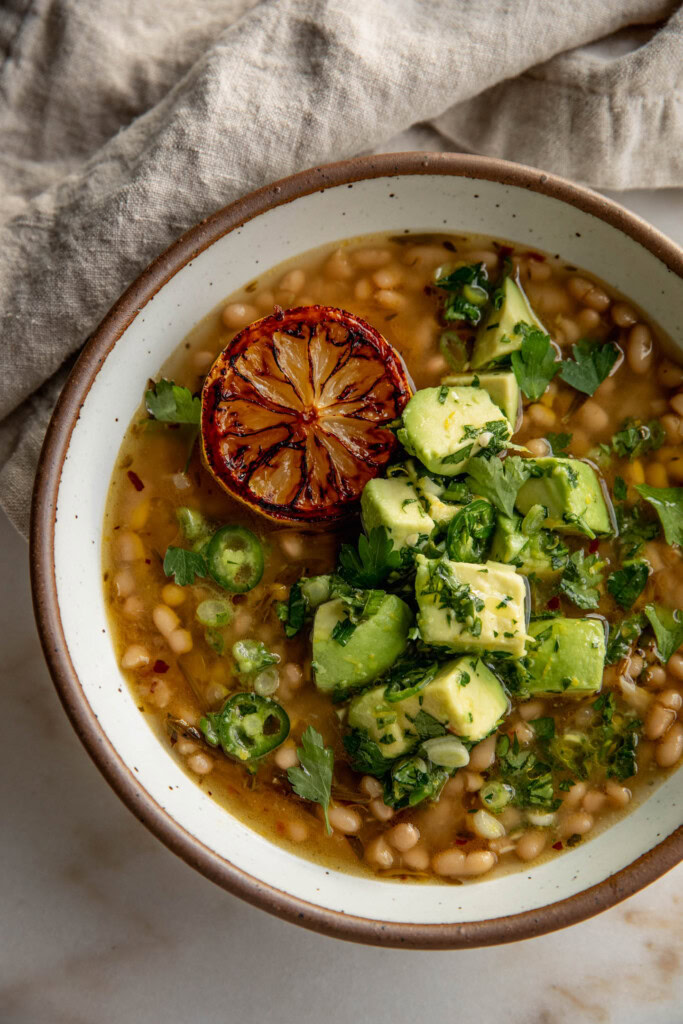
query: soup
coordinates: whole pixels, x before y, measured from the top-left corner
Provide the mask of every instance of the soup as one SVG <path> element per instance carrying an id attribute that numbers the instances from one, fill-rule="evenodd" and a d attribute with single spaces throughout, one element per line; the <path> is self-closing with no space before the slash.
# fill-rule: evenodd
<path id="1" fill-rule="evenodd" d="M 569 851 L 620 816 L 678 764 L 683 753 L 683 626 L 677 610 L 683 609 L 683 369 L 666 355 L 655 327 L 624 298 L 561 258 L 489 238 L 442 234 L 358 238 L 306 254 L 246 285 L 196 327 L 168 363 L 129 427 L 113 474 L 104 530 L 104 584 L 118 659 L 138 705 L 172 755 L 227 810 L 271 839 L 339 869 L 417 880 L 466 881 Z M 348 467 L 337 478 L 349 501 L 332 516 L 323 485 L 287 490 L 300 460 L 274 471 L 283 451 L 272 416 L 286 404 L 282 396 L 230 407 L 223 382 L 240 371 L 234 346 L 223 363 L 216 357 L 256 319 L 273 315 L 274 357 L 294 350 L 312 306 L 330 307 L 325 330 L 336 345 L 344 344 L 344 316 L 338 338 L 328 319 L 348 310 L 372 359 L 394 367 L 390 383 L 374 392 L 370 426 L 353 436 L 358 494 Z M 245 462 L 256 449 L 267 482 L 236 499 Z M 204 411 L 224 432 L 198 445 L 199 396 L 209 373 Z M 273 432 L 272 457 L 252 439 Z M 217 380 L 215 407 L 207 407 L 210 381 Z M 250 383 L 263 390 L 263 360 Z M 224 439 L 240 434 L 239 458 Z M 373 328 L 396 350 L 382 349 Z"/>

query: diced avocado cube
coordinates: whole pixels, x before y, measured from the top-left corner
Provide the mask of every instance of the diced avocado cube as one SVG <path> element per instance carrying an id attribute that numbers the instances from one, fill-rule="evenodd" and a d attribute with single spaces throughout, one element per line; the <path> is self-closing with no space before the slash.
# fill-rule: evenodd
<path id="1" fill-rule="evenodd" d="M 601 691 L 605 656 L 605 637 L 603 624 L 599 619 L 558 617 L 551 620 L 540 620 L 530 623 L 529 634 L 535 638 L 535 643 L 529 643 L 525 661 L 530 677 L 527 682 L 528 690 L 534 694 L 563 694 L 580 696 Z"/>
<path id="2" fill-rule="evenodd" d="M 505 651 L 520 658 L 525 652 L 527 584 L 514 568 L 491 561 L 483 564 L 454 562 L 444 558 L 437 560 L 418 555 L 415 588 L 419 611 L 417 621 L 422 638 L 428 643 L 445 646 L 455 651 Z"/>
<path id="3" fill-rule="evenodd" d="M 454 476 L 464 472 L 470 459 L 489 444 L 492 438 L 492 429 L 500 432 L 501 440 L 508 440 L 512 433 L 512 426 L 484 389 L 472 387 L 449 387 L 445 385 L 437 388 L 426 388 L 415 393 L 403 409 L 403 428 L 399 435 L 409 451 L 416 456 L 431 472 L 447 476 Z"/>
<path id="4" fill-rule="evenodd" d="M 369 534 L 373 527 L 382 526 L 386 527 L 396 549 L 415 545 L 421 535 L 430 535 L 434 528 L 434 522 L 424 509 L 413 484 L 405 477 L 397 476 L 385 479 L 376 478 L 369 481 L 364 488 L 361 497 L 361 508 L 364 527 Z"/>
<path id="5" fill-rule="evenodd" d="M 521 348 L 522 336 L 514 333 L 514 327 L 521 321 L 546 331 L 542 324 L 533 312 L 526 296 L 520 286 L 508 276 L 503 284 L 503 301 L 499 309 L 493 309 L 478 329 L 472 354 L 471 365 L 475 370 L 497 362 L 504 357 Z"/>
<path id="6" fill-rule="evenodd" d="M 331 636 L 335 626 L 346 617 L 346 607 L 340 598 L 326 602 L 317 609 L 313 623 L 312 648 L 315 682 L 318 689 L 326 693 L 334 690 L 345 692 L 367 684 L 385 672 L 403 652 L 407 644 L 407 634 L 414 616 L 407 604 L 394 595 L 386 594 L 374 615 L 358 624 L 344 646 Z"/>
<path id="7" fill-rule="evenodd" d="M 388 702 L 384 696 L 386 686 L 380 685 L 352 699 L 349 705 L 348 724 L 351 728 L 363 730 L 369 738 L 380 746 L 383 756 L 388 759 L 396 758 L 408 752 L 417 745 L 419 737 L 413 726 L 413 721 L 420 709 L 417 695 L 398 702 Z"/>
<path id="8" fill-rule="evenodd" d="M 473 373 L 462 373 L 450 375 L 443 379 L 443 384 L 459 386 L 471 386 L 477 379 L 480 387 L 487 391 L 493 401 L 502 411 L 512 426 L 516 428 L 522 405 L 521 392 L 514 373 L 510 371 L 490 371 L 477 374 Z"/>
<path id="9" fill-rule="evenodd" d="M 565 565 L 568 552 L 557 536 L 549 530 L 541 529 L 529 537 L 522 532 L 522 520 L 520 516 L 509 517 L 499 514 L 497 520 L 490 551 L 491 560 L 515 565 L 524 576 L 534 574 L 542 580 L 551 580 L 561 573 Z"/>
<path id="10" fill-rule="evenodd" d="M 446 725 L 450 731 L 467 740 L 477 742 L 490 734 L 509 709 L 509 701 L 499 680 L 477 657 L 465 656 L 446 663 L 422 692 L 422 702 L 421 709 Z"/>
<path id="11" fill-rule="evenodd" d="M 534 470 L 540 474 L 532 477 L 524 483 L 517 494 L 516 507 L 525 515 L 536 503 L 548 509 L 547 527 L 571 534 L 582 535 L 607 535 L 612 533 L 612 525 L 607 505 L 598 476 L 589 464 L 580 460 L 548 456 L 533 460 Z"/>

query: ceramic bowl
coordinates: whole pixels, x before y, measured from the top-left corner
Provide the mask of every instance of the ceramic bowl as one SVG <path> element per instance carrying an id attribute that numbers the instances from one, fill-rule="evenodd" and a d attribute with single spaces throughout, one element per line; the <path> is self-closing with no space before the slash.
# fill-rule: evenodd
<path id="1" fill-rule="evenodd" d="M 274 264 L 332 240 L 386 230 L 419 232 L 449 230 L 495 235 L 555 253 L 611 283 L 644 309 L 683 349 L 683 251 L 651 227 L 603 197 L 541 172 L 500 161 L 465 156 L 416 153 L 364 158 L 308 171 L 247 196 L 192 229 L 151 265 L 119 300 L 88 343 L 61 396 L 45 441 L 34 497 L 31 546 L 33 589 L 38 624 L 49 667 L 68 715 L 98 767 L 129 808 L 178 855 L 227 890 L 291 921 L 337 936 L 377 944 L 448 948 L 498 943 L 550 931 L 594 914 L 641 888 L 678 862 L 683 852 L 683 796 L 679 776 L 672 775 L 626 818 L 570 853 L 512 874 L 466 885 L 405 884 L 333 872 L 273 844 L 224 811 L 183 772 L 151 730 L 120 675 L 109 634 L 102 587 L 101 532 L 109 479 L 125 430 L 138 405 L 143 386 L 190 330 L 221 298 Z"/>

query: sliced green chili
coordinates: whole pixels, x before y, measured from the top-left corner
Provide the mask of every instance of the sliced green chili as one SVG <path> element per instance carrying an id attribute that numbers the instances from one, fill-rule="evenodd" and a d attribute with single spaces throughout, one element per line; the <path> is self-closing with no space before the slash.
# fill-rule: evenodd
<path id="1" fill-rule="evenodd" d="M 251 762 L 263 757 L 279 746 L 289 736 L 290 722 L 286 711 L 275 700 L 252 693 L 240 693 L 228 698 L 220 712 L 208 714 L 200 720 L 200 727 L 208 743 L 215 747 L 220 746 L 226 755 L 242 762 Z"/>
<path id="2" fill-rule="evenodd" d="M 248 591 L 257 585 L 262 578 L 264 566 L 263 549 L 256 535 L 244 527 L 229 525 L 221 528 L 214 534 L 206 550 L 206 557 L 209 573 L 216 583 L 231 592 L 240 593 Z"/>

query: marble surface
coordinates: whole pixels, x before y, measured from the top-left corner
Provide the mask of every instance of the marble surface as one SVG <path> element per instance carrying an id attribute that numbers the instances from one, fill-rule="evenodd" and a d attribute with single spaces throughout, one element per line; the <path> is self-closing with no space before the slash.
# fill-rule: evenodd
<path id="1" fill-rule="evenodd" d="M 0 765 L 0 1024 L 184 1024 L 189 1021 L 318 1024 L 322 1015 L 332 1024 L 371 1020 L 376 1024 L 423 1019 L 495 1021 L 503 1014 L 506 1024 L 681 1024 L 683 1019 L 683 864 L 631 899 L 596 918 L 552 935 L 493 949 L 435 953 L 382 950 L 346 944 L 283 923 L 221 891 L 168 852 L 118 801 L 82 748 L 63 713 L 42 659 L 32 615 L 26 546 L 3 516 L 0 523 L 0 670 L 3 714 Z M 618 199 L 683 244 L 683 191 L 631 192 Z"/>

